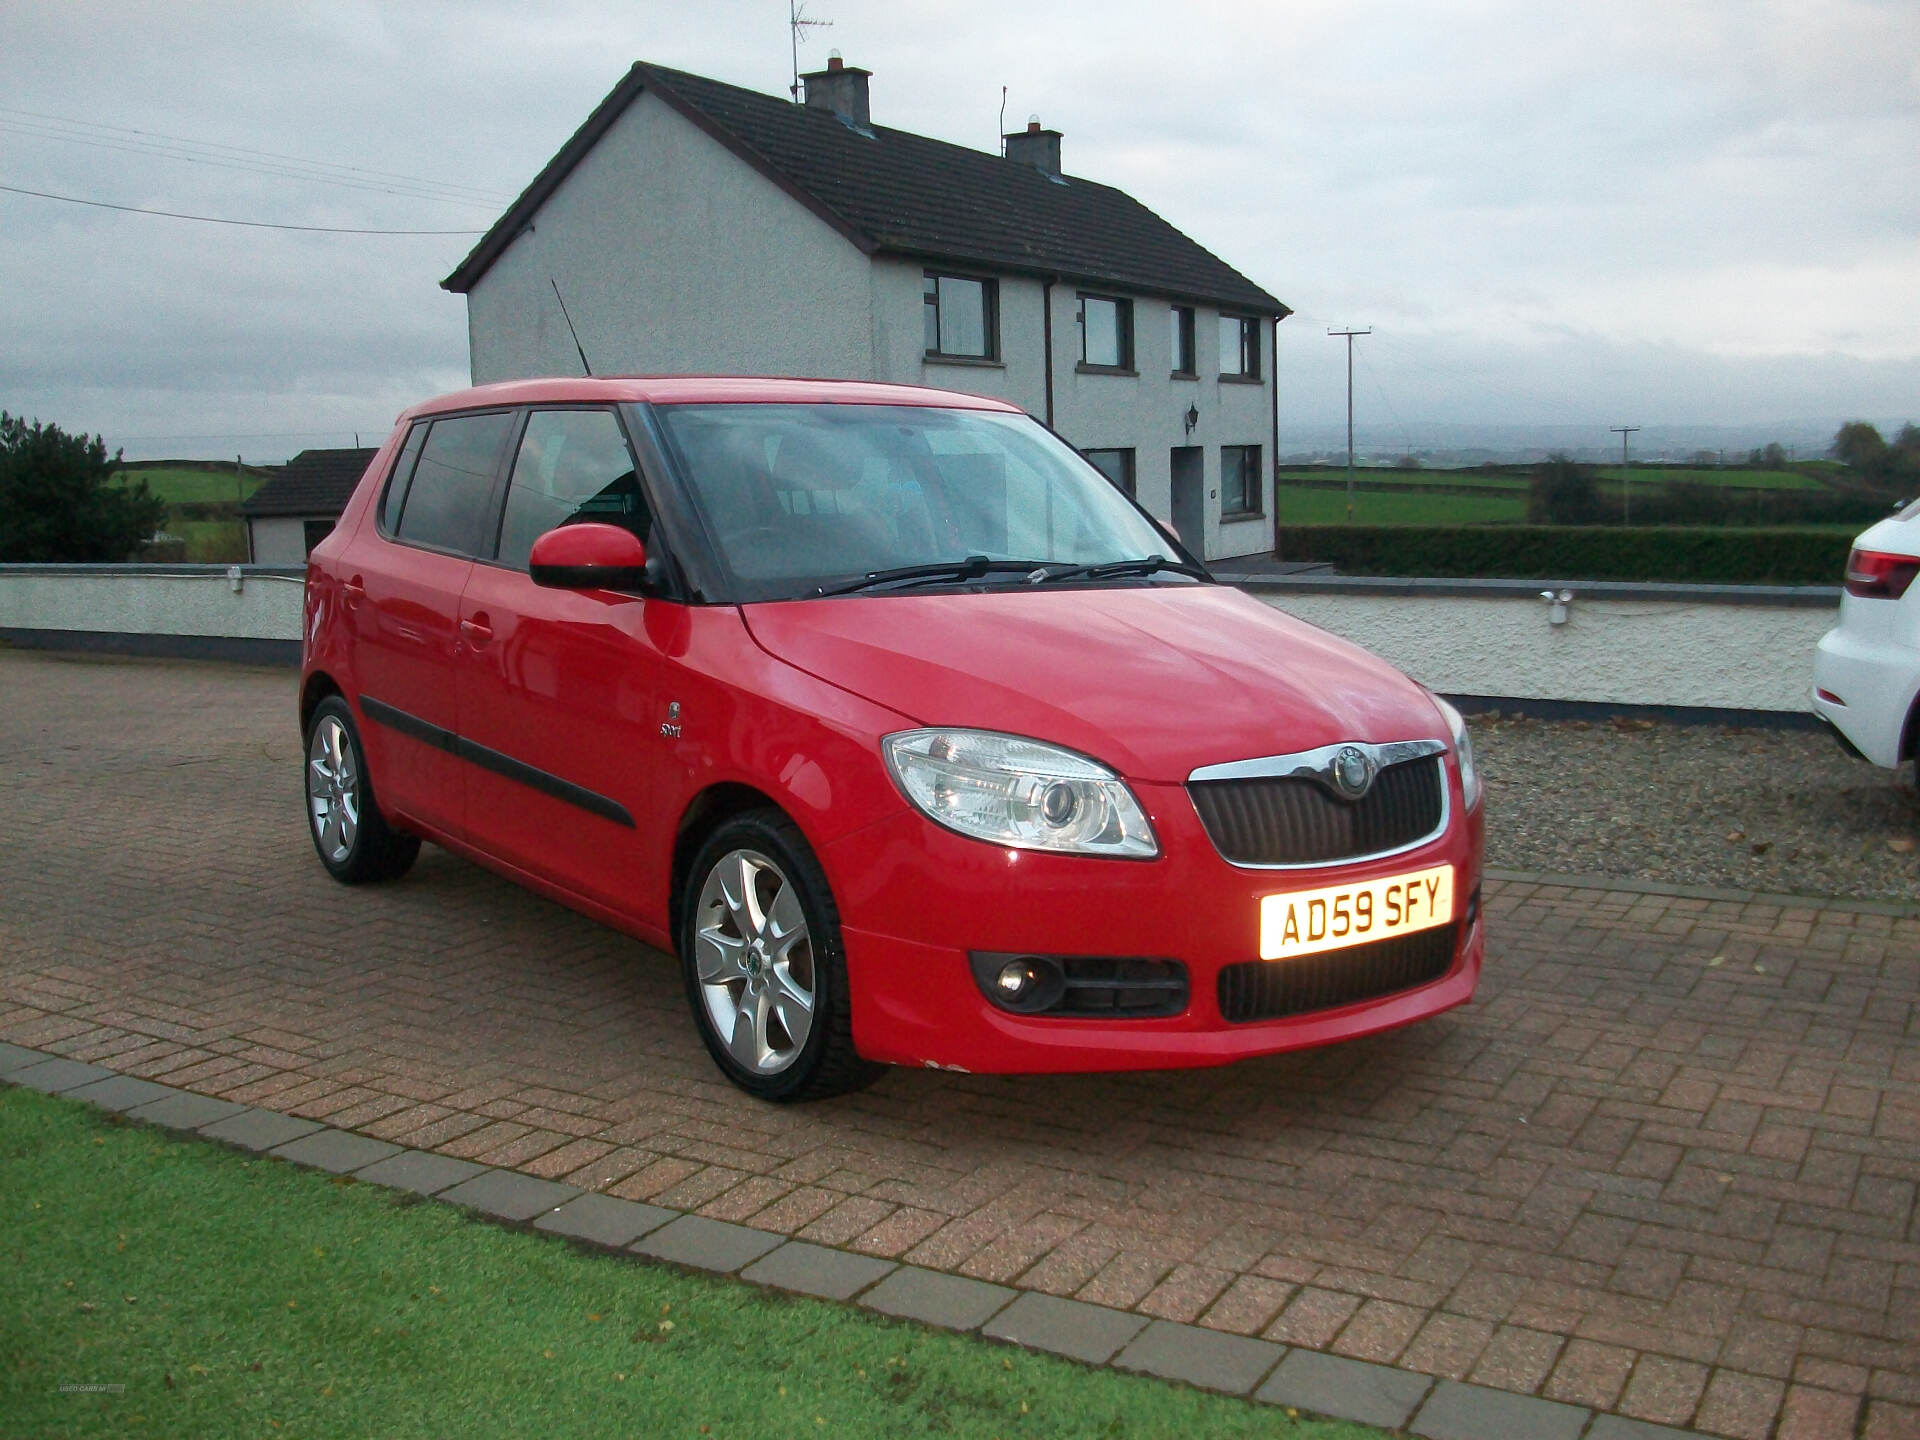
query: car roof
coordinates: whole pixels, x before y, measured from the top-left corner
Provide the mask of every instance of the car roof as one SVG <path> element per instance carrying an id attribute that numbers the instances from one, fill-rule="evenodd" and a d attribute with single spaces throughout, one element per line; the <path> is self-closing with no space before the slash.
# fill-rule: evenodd
<path id="1" fill-rule="evenodd" d="M 401 423 L 421 415 L 484 407 L 541 404 L 624 403 L 678 404 L 751 403 L 894 405 L 1022 413 L 1019 406 L 1001 400 L 926 387 L 859 381 L 736 376 L 678 376 L 551 377 L 492 383 L 436 397 L 407 408 L 399 417 Z"/>

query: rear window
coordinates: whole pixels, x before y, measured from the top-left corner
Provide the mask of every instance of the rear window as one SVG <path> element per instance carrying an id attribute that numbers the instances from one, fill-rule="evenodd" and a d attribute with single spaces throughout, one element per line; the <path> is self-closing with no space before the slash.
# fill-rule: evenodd
<path id="1" fill-rule="evenodd" d="M 402 541 L 471 555 L 478 553 L 486 536 L 496 468 L 515 418 L 511 411 L 437 419 L 432 424 L 404 498 L 396 532 Z"/>

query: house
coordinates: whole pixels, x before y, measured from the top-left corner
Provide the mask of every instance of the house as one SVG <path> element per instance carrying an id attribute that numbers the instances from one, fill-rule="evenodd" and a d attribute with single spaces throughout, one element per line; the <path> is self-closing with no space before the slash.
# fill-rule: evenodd
<path id="1" fill-rule="evenodd" d="M 1207 558 L 1270 552 L 1278 406 L 1273 342 L 1287 306 L 1123 192 L 1062 171 L 1062 135 L 1035 122 L 1006 138 L 1004 157 L 877 125 L 869 113 L 869 73 L 834 59 L 805 78 L 805 104 L 638 62 L 442 285 L 466 296 L 473 382 L 580 372 L 584 359 L 595 373 L 741 373 L 870 379 L 937 386 L 1009 398 L 1049 424 Z"/>
<path id="2" fill-rule="evenodd" d="M 372 448 L 306 449 L 281 468 L 238 507 L 247 527 L 251 562 L 265 565 L 303 565 L 312 549 L 330 532 L 377 450 Z"/>

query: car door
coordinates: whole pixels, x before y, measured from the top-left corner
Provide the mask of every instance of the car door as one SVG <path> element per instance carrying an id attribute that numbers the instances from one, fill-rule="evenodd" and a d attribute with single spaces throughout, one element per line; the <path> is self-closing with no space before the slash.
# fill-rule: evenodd
<path id="1" fill-rule="evenodd" d="M 433 418 L 417 424 L 405 443 L 371 529 L 363 529 L 343 563 L 345 601 L 355 615 L 354 664 L 357 708 L 376 731 L 370 735 L 380 796 L 394 811 L 456 836 L 462 828 L 465 775 L 452 747 L 459 725 L 454 671 L 461 644 L 459 608 L 478 546 L 490 536 L 497 475 L 516 417 L 511 410 Z"/>
<path id="2" fill-rule="evenodd" d="M 647 631 L 647 606 L 665 603 L 608 591 L 544 589 L 527 574 L 527 554 L 538 535 L 569 522 L 594 521 L 625 526 L 647 541 L 652 525 L 632 452 L 615 411 L 607 407 L 538 408 L 530 412 L 511 467 L 495 553 L 476 564 L 460 607 L 464 642 L 456 676 L 465 753 L 469 758 L 467 826 L 472 839 L 492 853 L 574 893 L 620 909 L 633 909 L 647 849 L 667 843 L 650 820 L 654 757 L 659 753 L 661 651 Z"/>

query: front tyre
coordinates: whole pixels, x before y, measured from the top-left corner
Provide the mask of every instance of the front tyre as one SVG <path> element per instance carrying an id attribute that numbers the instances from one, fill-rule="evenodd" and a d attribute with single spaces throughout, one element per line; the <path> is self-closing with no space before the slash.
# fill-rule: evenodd
<path id="1" fill-rule="evenodd" d="M 861 1059 L 853 1047 L 846 973 L 836 909 L 823 872 L 796 826 L 784 815 L 770 810 L 749 812 L 727 820 L 708 837 L 693 861 L 682 898 L 679 948 L 690 1005 L 702 1039 L 720 1069 L 739 1087 L 761 1099 L 780 1102 L 819 1099 L 869 1085 L 884 1068 Z"/>
<path id="2" fill-rule="evenodd" d="M 336 694 L 320 702 L 309 720 L 306 741 L 306 801 L 310 835 L 323 865 L 333 878 L 348 885 L 399 878 L 413 865 L 419 851 L 420 839 L 391 829 L 377 803 L 350 707 Z"/>

